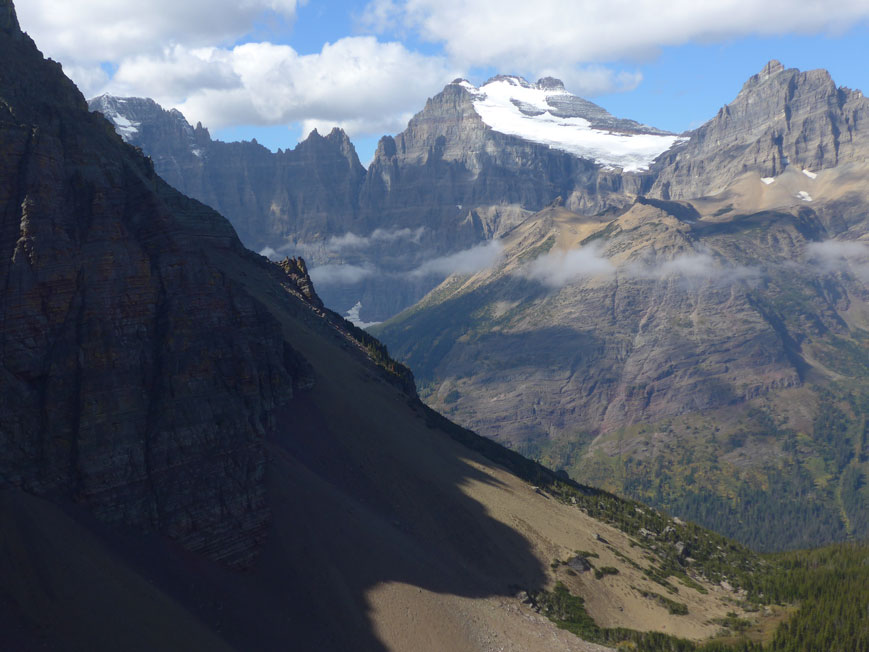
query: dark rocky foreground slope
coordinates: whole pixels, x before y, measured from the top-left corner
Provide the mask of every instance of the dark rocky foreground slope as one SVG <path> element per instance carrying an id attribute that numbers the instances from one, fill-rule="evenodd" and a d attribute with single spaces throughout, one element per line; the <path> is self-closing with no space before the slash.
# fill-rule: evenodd
<path id="1" fill-rule="evenodd" d="M 288 258 L 279 266 L 245 250 L 224 218 L 166 185 L 142 156 L 88 108 L 78 91 L 18 27 L 11 1 L 0 0 L 0 268 L 0 408 L 0 645 L 3 649 L 124 650 L 486 650 L 507 646 L 523 650 L 599 650 L 553 625 L 516 596 L 521 589 L 536 594 L 558 577 L 574 594 L 586 596 L 588 610 L 601 625 L 661 630 L 698 640 L 714 633 L 713 619 L 725 617 L 735 593 L 719 586 L 722 554 L 744 578 L 764 565 L 754 555 L 714 535 L 558 478 L 547 470 L 450 423 L 418 403 L 408 371 L 391 361 L 380 343 L 321 307 L 302 261 Z M 696 566 L 682 593 L 692 612 L 673 616 L 648 596 L 679 543 L 692 546 Z M 551 563 L 575 555 L 580 549 L 622 573 L 594 586 Z M 660 554 L 637 542 L 641 529 L 661 532 Z"/>
<path id="2" fill-rule="evenodd" d="M 2 45 L 2 108 L 0 273 L 4 280 L 1 300 L 3 365 L 0 380 L 0 475 L 4 483 L 43 495 L 61 494 L 87 504 L 105 521 L 167 533 L 192 550 L 203 550 L 214 558 L 245 562 L 267 527 L 269 509 L 265 499 L 265 453 L 261 438 L 274 427 L 273 411 L 313 380 L 310 368 L 281 335 L 280 324 L 234 280 L 218 268 L 208 256 L 249 257 L 228 223 L 209 209 L 171 189 L 132 148 L 122 145 L 103 119 L 88 113 L 86 103 L 54 62 L 39 63 L 34 46 L 6 16 Z"/>

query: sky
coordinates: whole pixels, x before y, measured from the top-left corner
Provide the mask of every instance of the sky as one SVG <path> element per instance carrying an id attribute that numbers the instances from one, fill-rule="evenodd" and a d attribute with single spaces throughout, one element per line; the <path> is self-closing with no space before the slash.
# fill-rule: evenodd
<path id="1" fill-rule="evenodd" d="M 827 68 L 838 85 L 869 91 L 869 0 L 668 0 L 367 0 L 16 0 L 19 21 L 46 55 L 60 62 L 88 98 L 107 92 L 117 95 L 151 97 L 167 108 L 178 108 L 192 124 L 202 122 L 217 139 L 256 140 L 272 149 L 292 148 L 314 128 L 326 133 L 336 125 L 348 132 L 364 165 L 370 161 L 380 136 L 401 132 L 409 118 L 456 76 L 480 85 L 493 74 L 519 74 L 532 81 L 547 74 L 564 80 L 566 88 L 620 116 L 679 133 L 699 126 L 735 97 L 745 80 L 774 58 L 799 69 Z"/>

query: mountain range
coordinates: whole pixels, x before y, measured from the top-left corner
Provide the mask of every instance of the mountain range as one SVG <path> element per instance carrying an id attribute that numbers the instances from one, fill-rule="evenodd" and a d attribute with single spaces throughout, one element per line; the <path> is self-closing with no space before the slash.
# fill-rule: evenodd
<path id="1" fill-rule="evenodd" d="M 11 0 L 0 0 L 0 313 L 0 647 L 13 650 L 542 650 L 739 651 L 866 648 L 866 547 L 850 546 L 765 558 L 724 537 L 651 508 L 580 484 L 452 422 L 420 402 L 412 374 L 375 338 L 324 306 L 301 257 L 272 261 L 245 248 L 228 221 L 211 208 L 176 191 L 155 172 L 154 164 L 94 112 L 57 63 L 45 59 L 19 26 Z M 555 207 L 529 221 L 600 221 Z M 637 205 L 618 218 L 621 229 L 644 219 Z"/>
<path id="2" fill-rule="evenodd" d="M 771 60 L 711 121 L 679 136 L 624 119 L 567 92 L 559 80 L 496 76 L 478 88 L 459 78 L 430 100 L 400 135 L 383 138 L 367 171 L 361 168 L 344 133 L 335 130 L 325 139 L 315 133 L 291 152 L 272 154 L 252 143 L 209 143 L 217 151 L 250 149 L 275 165 L 314 150 L 331 154 L 304 158 L 321 184 L 339 184 L 322 195 L 340 199 L 344 208 L 272 214 L 202 194 L 189 178 L 225 178 L 226 157 L 204 155 L 203 130 L 145 100 L 102 97 L 90 102 L 112 120 L 125 139 L 140 146 L 178 187 L 226 212 L 252 245 L 305 252 L 325 303 L 366 325 L 392 317 L 373 331 L 417 374 L 425 401 L 463 424 L 588 482 L 659 505 L 765 549 L 807 546 L 869 533 L 865 400 L 866 266 L 866 162 L 869 155 L 868 102 L 861 92 L 838 87 L 824 70 L 801 72 Z M 293 197 L 297 186 L 280 182 L 262 196 L 245 180 L 234 186 L 223 181 L 216 188 L 243 188 L 250 201 L 275 208 L 275 188 Z M 311 171 L 299 187 L 312 193 Z M 324 161 L 342 161 L 338 175 Z M 776 520 L 764 518 L 769 509 L 783 514 Z M 201 172 L 172 172 L 189 164 Z M 118 107 L 149 106 L 149 113 Z"/>
<path id="3" fill-rule="evenodd" d="M 0 639 L 3 649 L 128 650 L 274 650 L 278 649 L 365 650 L 605 650 L 555 626 L 554 596 L 571 601 L 572 614 L 594 624 L 597 638 L 659 640 L 648 629 L 698 640 L 716 633 L 734 604 L 767 566 L 755 554 L 712 533 L 587 487 L 582 487 L 441 417 L 418 401 L 411 375 L 376 340 L 322 305 L 302 259 L 287 258 L 278 265 L 244 248 L 228 222 L 212 209 L 177 192 L 156 174 L 151 161 L 120 139 L 110 124 L 93 112 L 57 63 L 46 61 L 18 25 L 11 1 L 0 0 L 0 199 L 3 292 L 0 299 L 2 361 L 0 427 Z M 680 603 L 659 595 L 675 572 L 681 577 Z M 661 537 L 653 548 L 644 538 L 649 531 Z"/>
<path id="4" fill-rule="evenodd" d="M 314 131 L 294 149 L 272 153 L 255 142 L 227 143 L 212 140 L 206 128 L 191 126 L 177 110 L 167 111 L 151 100 L 102 95 L 88 104 L 112 121 L 121 136 L 153 159 L 156 171 L 176 188 L 227 215 L 247 247 L 279 257 L 287 253 L 305 254 L 326 303 L 344 314 L 358 303 L 357 312 L 360 322 L 382 321 L 414 303 L 453 271 L 458 260 L 475 266 L 480 247 L 561 196 L 573 208 L 587 214 L 623 208 L 648 180 L 645 172 L 653 159 L 680 139 L 676 136 L 629 120 L 617 119 L 600 107 L 567 92 L 559 80 L 547 78 L 533 84 L 517 77 L 498 76 L 478 88 L 459 78 L 430 100 L 403 133 L 381 139 L 372 162 L 363 169 L 346 134 L 337 128 L 325 137 Z"/>

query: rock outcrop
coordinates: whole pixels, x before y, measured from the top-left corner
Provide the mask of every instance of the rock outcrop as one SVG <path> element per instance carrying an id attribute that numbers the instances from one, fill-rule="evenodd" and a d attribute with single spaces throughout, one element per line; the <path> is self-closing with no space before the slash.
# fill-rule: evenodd
<path id="1" fill-rule="evenodd" d="M 321 311 L 325 307 L 315 290 L 311 279 L 304 259 L 300 257 L 288 257 L 277 264 L 284 272 L 287 278 L 301 296 L 313 306 Z"/>

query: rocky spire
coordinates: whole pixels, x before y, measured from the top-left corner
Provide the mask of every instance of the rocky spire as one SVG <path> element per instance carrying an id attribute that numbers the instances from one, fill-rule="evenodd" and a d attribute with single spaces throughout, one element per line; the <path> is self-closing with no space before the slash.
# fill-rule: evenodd
<path id="1" fill-rule="evenodd" d="M 773 59 L 768 62 L 763 69 L 759 75 L 761 79 L 766 79 L 785 70 L 784 65 L 780 61 Z"/>

